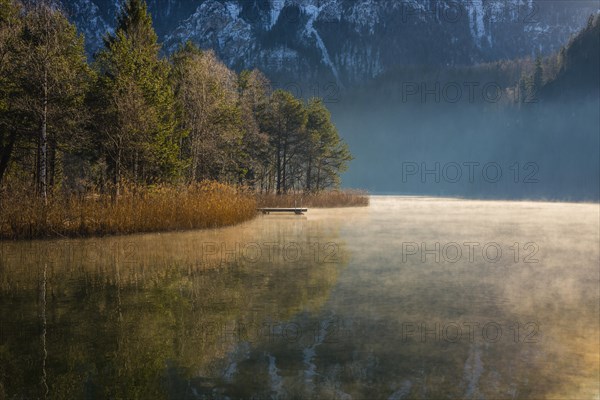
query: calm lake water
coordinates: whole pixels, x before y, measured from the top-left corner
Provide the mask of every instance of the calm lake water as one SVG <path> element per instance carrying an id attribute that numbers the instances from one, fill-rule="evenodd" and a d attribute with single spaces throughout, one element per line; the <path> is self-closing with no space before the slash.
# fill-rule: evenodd
<path id="1" fill-rule="evenodd" d="M 218 230 L 91 239 L 0 243 L 0 398 L 179 399 L 291 398 L 360 399 L 458 398 L 599 399 L 600 214 L 598 204 L 474 201 L 422 198 L 374 197 L 369 208 L 312 210 L 305 216 L 261 216 L 241 226 Z"/>

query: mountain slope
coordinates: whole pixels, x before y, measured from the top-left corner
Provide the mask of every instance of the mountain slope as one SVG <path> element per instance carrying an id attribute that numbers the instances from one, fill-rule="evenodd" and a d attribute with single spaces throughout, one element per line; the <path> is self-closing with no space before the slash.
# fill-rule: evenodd
<path id="1" fill-rule="evenodd" d="M 568 99 L 575 97 L 582 99 L 598 99 L 600 88 L 600 13 L 590 17 L 587 26 L 560 51 L 561 68 L 555 79 L 547 83 L 540 93 L 541 99 L 554 99 L 559 98 Z"/>
<path id="2" fill-rule="evenodd" d="M 473 0 L 462 2 L 450 0 L 203 0 L 196 2 L 176 0 L 149 0 L 148 4 L 159 36 L 170 52 L 185 40 L 191 40 L 205 48 L 213 48 L 228 65 L 237 69 L 258 67 L 276 80 L 312 82 L 323 80 L 335 81 L 340 85 L 356 83 L 376 76 L 398 65 L 459 65 L 521 57 L 539 52 L 548 53 L 556 50 L 584 25 L 587 17 L 598 8 L 597 1 Z M 63 0 L 73 20 L 86 35 L 88 49 L 92 53 L 100 47 L 102 34 L 112 26 L 120 0 Z"/>

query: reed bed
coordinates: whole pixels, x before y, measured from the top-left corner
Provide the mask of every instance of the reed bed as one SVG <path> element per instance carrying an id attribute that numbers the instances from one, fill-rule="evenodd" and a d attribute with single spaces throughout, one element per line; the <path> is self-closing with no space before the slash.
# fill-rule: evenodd
<path id="1" fill-rule="evenodd" d="M 255 217 L 257 204 L 254 195 L 245 190 L 214 182 L 204 182 L 199 184 L 187 186 L 130 187 L 125 189 L 115 202 L 109 195 L 94 192 L 83 195 L 64 195 L 56 194 L 48 198 L 47 203 L 23 190 L 4 190 L 0 195 L 0 239 L 27 239 L 51 237 L 77 237 L 195 229 L 223 227 L 239 223 Z"/>
<path id="2" fill-rule="evenodd" d="M 322 208 L 363 207 L 369 205 L 369 196 L 367 192 L 356 190 L 332 190 L 313 193 L 290 193 L 281 195 L 269 194 L 258 194 L 257 201 L 259 207 L 307 207 Z"/>

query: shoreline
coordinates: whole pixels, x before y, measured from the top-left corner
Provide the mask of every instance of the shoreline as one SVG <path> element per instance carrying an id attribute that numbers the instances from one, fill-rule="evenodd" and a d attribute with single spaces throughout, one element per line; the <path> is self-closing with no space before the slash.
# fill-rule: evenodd
<path id="1" fill-rule="evenodd" d="M 254 219 L 259 215 L 258 208 L 266 202 L 275 202 L 281 207 L 294 201 L 300 194 L 276 195 L 257 194 L 250 191 L 215 182 L 204 182 L 196 185 L 184 186 L 165 186 L 154 188 L 130 188 L 114 202 L 108 195 L 91 193 L 77 197 L 55 196 L 45 205 L 40 199 L 26 196 L 24 192 L 16 191 L 5 197 L 0 204 L 0 242 L 8 242 L 42 240 L 59 240 L 115 237 L 142 234 L 181 232 L 225 228 L 239 225 Z M 369 198 L 365 192 L 347 191 L 327 191 L 302 196 L 309 199 L 308 206 L 312 208 L 342 208 L 368 205 Z"/>
<path id="2" fill-rule="evenodd" d="M 407 194 L 379 194 L 375 193 L 373 194 L 369 194 L 369 197 L 374 198 L 386 198 L 419 199 L 446 200 L 474 201 L 491 202 L 509 202 L 520 203 L 524 202 L 558 204 L 581 204 L 592 205 L 596 204 L 600 205 L 600 200 L 573 200 L 571 201 L 563 199 L 549 199 L 527 198 L 516 198 L 512 199 L 504 198 L 481 198 L 471 197 L 449 196 L 446 195 L 442 196 L 429 195 Z"/>

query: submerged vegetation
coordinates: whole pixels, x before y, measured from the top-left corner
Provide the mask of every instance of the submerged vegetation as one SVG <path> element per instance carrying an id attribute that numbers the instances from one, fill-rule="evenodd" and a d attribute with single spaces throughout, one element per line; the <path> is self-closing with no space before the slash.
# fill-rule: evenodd
<path id="1" fill-rule="evenodd" d="M 237 73 L 226 66 L 210 51 L 203 51 L 188 41 L 169 57 L 164 57 L 144 0 L 128 0 L 122 6 L 114 32 L 107 33 L 104 47 L 89 62 L 84 49 L 84 39 L 56 4 L 45 1 L 0 0 L 0 236 L 6 238 L 123 233 L 229 225 L 251 217 L 255 199 L 245 191 L 282 195 L 292 192 L 316 193 L 339 186 L 341 173 L 352 158 L 346 145 L 341 139 L 322 100 L 315 97 L 306 101 L 282 90 L 273 90 L 267 78 L 258 70 Z M 329 194 L 324 197 L 348 203 L 346 198 Z"/>

